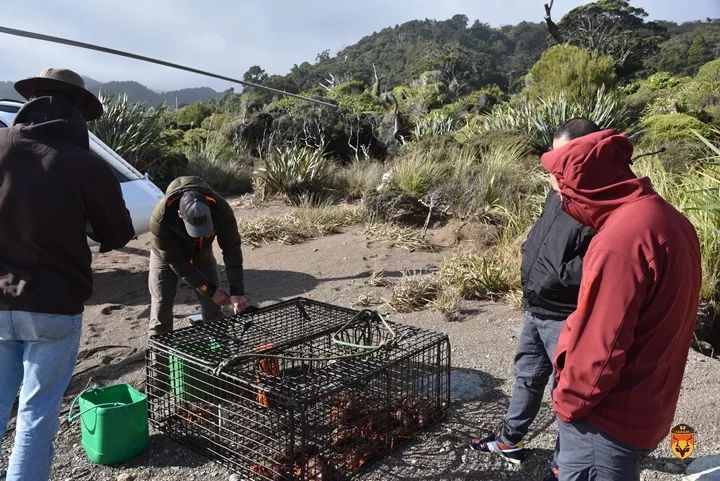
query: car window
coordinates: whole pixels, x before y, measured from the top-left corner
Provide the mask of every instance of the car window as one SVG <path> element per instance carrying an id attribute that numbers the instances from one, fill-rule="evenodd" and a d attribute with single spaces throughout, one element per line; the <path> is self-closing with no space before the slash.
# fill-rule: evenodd
<path id="1" fill-rule="evenodd" d="M 7 125 L 1 121 L 0 122 L 0 128 L 5 127 L 7 127 Z"/>

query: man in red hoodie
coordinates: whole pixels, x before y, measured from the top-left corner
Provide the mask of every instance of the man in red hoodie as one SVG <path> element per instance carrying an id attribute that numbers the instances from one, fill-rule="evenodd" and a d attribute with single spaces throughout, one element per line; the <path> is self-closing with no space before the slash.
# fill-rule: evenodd
<path id="1" fill-rule="evenodd" d="M 590 480 L 617 481 L 639 480 L 639 462 L 667 436 L 673 419 L 695 323 L 701 279 L 700 243 L 691 223 L 654 191 L 649 178 L 637 178 L 629 167 L 633 146 L 626 136 L 614 130 L 606 130 L 578 138 L 542 156 L 542 165 L 550 174 L 554 188 L 561 194 L 565 211 L 577 220 L 598 230 L 585 256 L 577 310 L 568 318 L 559 338 L 554 364 L 558 374 L 558 382 L 553 394 L 553 406 L 558 418 L 560 437 L 559 472 L 561 481 Z"/>

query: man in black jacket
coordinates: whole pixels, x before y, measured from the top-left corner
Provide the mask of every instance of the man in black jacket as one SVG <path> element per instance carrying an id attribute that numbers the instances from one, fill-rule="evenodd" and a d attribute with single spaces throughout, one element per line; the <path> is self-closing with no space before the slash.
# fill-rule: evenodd
<path id="1" fill-rule="evenodd" d="M 84 303 L 92 294 L 91 254 L 87 242 L 88 226 L 103 252 L 122 247 L 134 236 L 133 226 L 114 173 L 106 163 L 90 152 L 86 122 L 102 115 L 102 105 L 94 95 L 85 89 L 82 78 L 70 70 L 46 69 L 40 76 L 19 81 L 14 86 L 28 101 L 18 113 L 11 128 L 0 128 L 0 434 L 4 432 L 17 393 L 21 385 L 17 415 L 15 440 L 6 475 L 6 481 L 44 481 L 48 479 L 53 455 L 52 440 L 58 428 L 61 401 L 75 366 L 80 340 Z"/>
<path id="2" fill-rule="evenodd" d="M 508 410 L 501 424 L 499 431 L 485 438 L 471 438 L 470 447 L 476 451 L 496 453 L 512 463 L 520 463 L 524 457 L 523 439 L 540 408 L 544 390 L 553 372 L 552 363 L 560 331 L 566 318 L 575 310 L 582 275 L 582 259 L 594 234 L 591 228 L 580 224 L 563 211 L 559 195 L 552 188 L 547 196 L 542 214 L 531 229 L 522 249 L 521 278 L 523 287 L 524 321 L 514 365 L 515 385 Z M 554 136 L 553 148 L 558 148 L 574 139 L 599 130 L 598 126 L 586 119 L 576 118 L 568 121 L 558 127 Z M 546 481 L 557 479 L 557 447 L 551 470 L 546 477 Z"/>

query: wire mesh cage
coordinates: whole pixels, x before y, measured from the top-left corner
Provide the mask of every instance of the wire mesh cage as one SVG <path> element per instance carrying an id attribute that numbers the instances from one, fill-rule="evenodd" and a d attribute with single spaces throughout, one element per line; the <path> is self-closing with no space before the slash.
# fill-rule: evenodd
<path id="1" fill-rule="evenodd" d="M 449 405 L 450 379 L 450 347 L 447 335 L 386 321 L 373 312 L 351 310 L 299 297 L 246 314 L 183 329 L 151 338 L 146 361 L 150 424 L 176 440 L 218 460 L 248 479 L 266 481 L 338 481 L 352 478 L 366 466 L 439 419 Z"/>

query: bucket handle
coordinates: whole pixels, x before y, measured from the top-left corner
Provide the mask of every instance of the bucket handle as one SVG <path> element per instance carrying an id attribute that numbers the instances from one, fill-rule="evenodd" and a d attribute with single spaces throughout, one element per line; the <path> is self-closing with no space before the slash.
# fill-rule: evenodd
<path id="1" fill-rule="evenodd" d="M 73 416 L 73 412 L 76 404 L 80 397 L 87 392 L 92 391 L 99 391 L 103 389 L 97 386 L 93 386 L 83 391 L 76 396 L 71 403 L 68 415 L 68 424 L 72 424 L 76 420 L 88 412 L 89 412 L 98 408 L 113 408 L 124 407 L 129 404 L 116 402 L 114 403 L 106 403 L 95 405 Z"/>

